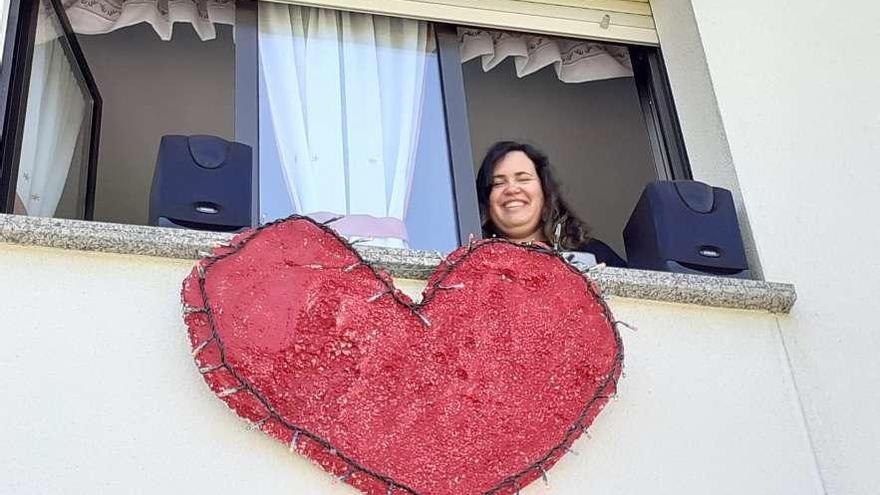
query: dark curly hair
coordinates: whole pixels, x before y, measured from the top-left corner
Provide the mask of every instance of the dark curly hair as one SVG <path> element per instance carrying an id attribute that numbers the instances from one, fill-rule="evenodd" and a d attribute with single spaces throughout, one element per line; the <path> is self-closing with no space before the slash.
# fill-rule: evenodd
<path id="1" fill-rule="evenodd" d="M 481 164 L 476 181 L 481 220 L 484 237 L 504 236 L 493 223 L 489 214 L 489 199 L 492 188 L 492 177 L 496 164 L 510 152 L 520 151 L 527 155 L 534 164 L 540 181 L 544 197 L 544 203 L 541 213 L 541 221 L 540 228 L 544 237 L 556 247 L 563 250 L 580 250 L 590 239 L 590 228 L 572 212 L 563 198 L 559 187 L 555 179 L 547 156 L 536 148 L 528 144 L 511 141 L 499 141 L 492 145 L 487 152 Z M 559 235 L 555 234 L 559 225 Z"/>

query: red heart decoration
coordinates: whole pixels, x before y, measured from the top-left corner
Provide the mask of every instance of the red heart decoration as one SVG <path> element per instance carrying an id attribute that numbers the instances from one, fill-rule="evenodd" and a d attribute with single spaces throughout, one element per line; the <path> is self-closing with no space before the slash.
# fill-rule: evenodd
<path id="1" fill-rule="evenodd" d="M 209 387 L 241 416 L 367 494 L 510 494 L 544 474 L 590 424 L 613 393 L 622 367 L 622 345 L 612 317 L 590 281 L 550 250 L 495 239 L 473 243 L 452 253 L 435 271 L 418 305 L 394 287 L 389 277 L 366 264 L 347 242 L 325 226 L 303 217 L 293 217 L 235 237 L 231 246 L 215 249 L 212 256 L 201 261 L 185 281 L 182 296 L 195 360 Z"/>

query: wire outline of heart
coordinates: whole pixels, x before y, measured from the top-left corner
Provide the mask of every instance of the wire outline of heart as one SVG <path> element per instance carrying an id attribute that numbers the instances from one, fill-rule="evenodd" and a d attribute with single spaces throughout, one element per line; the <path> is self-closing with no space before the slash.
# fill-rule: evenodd
<path id="1" fill-rule="evenodd" d="M 410 486 L 360 463 L 335 447 L 331 442 L 303 427 L 291 423 L 275 410 L 268 399 L 226 360 L 223 339 L 221 338 L 205 284 L 212 265 L 234 256 L 263 232 L 290 222 L 307 222 L 338 242 L 358 260 L 342 269 L 348 273 L 362 267 L 386 288 L 375 297 L 387 295 L 421 319 L 426 326 L 430 326 L 421 311 L 443 287 L 443 283 L 470 255 L 491 244 L 500 243 L 556 259 L 583 280 L 588 293 L 599 305 L 614 339 L 616 351 L 605 378 L 585 404 L 577 418 L 566 431 L 561 441 L 516 473 L 506 476 L 490 489 L 483 491 L 482 495 L 499 495 L 515 493 L 539 477 L 547 481 L 547 470 L 571 449 L 571 445 L 592 423 L 609 399 L 615 397 L 617 384 L 623 368 L 623 347 L 615 319 L 595 284 L 589 277 L 567 262 L 559 253 L 540 244 L 520 244 L 497 238 L 472 242 L 449 255 L 433 273 L 420 302 L 414 302 L 396 288 L 388 275 L 367 263 L 351 244 L 328 226 L 335 218 L 321 224 L 298 214 L 237 234 L 229 243 L 214 248 L 210 254 L 201 259 L 184 282 L 181 294 L 184 317 L 187 324 L 195 361 L 208 386 L 240 416 L 251 422 L 251 427 L 268 433 L 319 464 L 326 470 L 340 479 L 372 495 L 403 493 L 425 495 Z M 214 379 L 221 372 L 228 374 L 225 378 Z"/>

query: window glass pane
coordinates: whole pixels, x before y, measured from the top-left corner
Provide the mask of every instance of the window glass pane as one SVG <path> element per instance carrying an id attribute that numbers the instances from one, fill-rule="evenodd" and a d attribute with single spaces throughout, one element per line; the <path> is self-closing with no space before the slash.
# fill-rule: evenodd
<path id="1" fill-rule="evenodd" d="M 265 222 L 297 212 L 321 220 L 342 216 L 332 226 L 348 237 L 372 239 L 371 244 L 448 251 L 457 246 L 457 233 L 437 55 L 432 27 L 426 22 L 263 2 L 259 8 L 259 23 L 261 74 L 260 111 L 261 220 Z"/>
<path id="2" fill-rule="evenodd" d="M 15 213 L 36 216 L 82 218 L 84 211 L 84 198 L 92 101 L 91 97 L 78 78 L 78 73 L 61 42 L 63 31 L 51 5 L 44 1 L 40 6 L 29 86 L 14 209 Z"/>
<path id="3" fill-rule="evenodd" d="M 0 0 L 0 55 L 2 55 L 3 49 L 5 45 L 5 36 L 8 18 L 9 10 L 9 0 Z"/>

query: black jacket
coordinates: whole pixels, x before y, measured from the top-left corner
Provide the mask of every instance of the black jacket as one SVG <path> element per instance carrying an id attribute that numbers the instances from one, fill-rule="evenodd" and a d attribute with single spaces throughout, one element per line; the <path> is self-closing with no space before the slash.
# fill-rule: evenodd
<path id="1" fill-rule="evenodd" d="M 578 251 L 582 251 L 591 253 L 596 257 L 597 263 L 604 263 L 608 266 L 625 268 L 627 265 L 626 261 L 616 254 L 611 248 L 601 241 L 597 239 L 590 239 L 587 243 L 575 250 Z"/>

